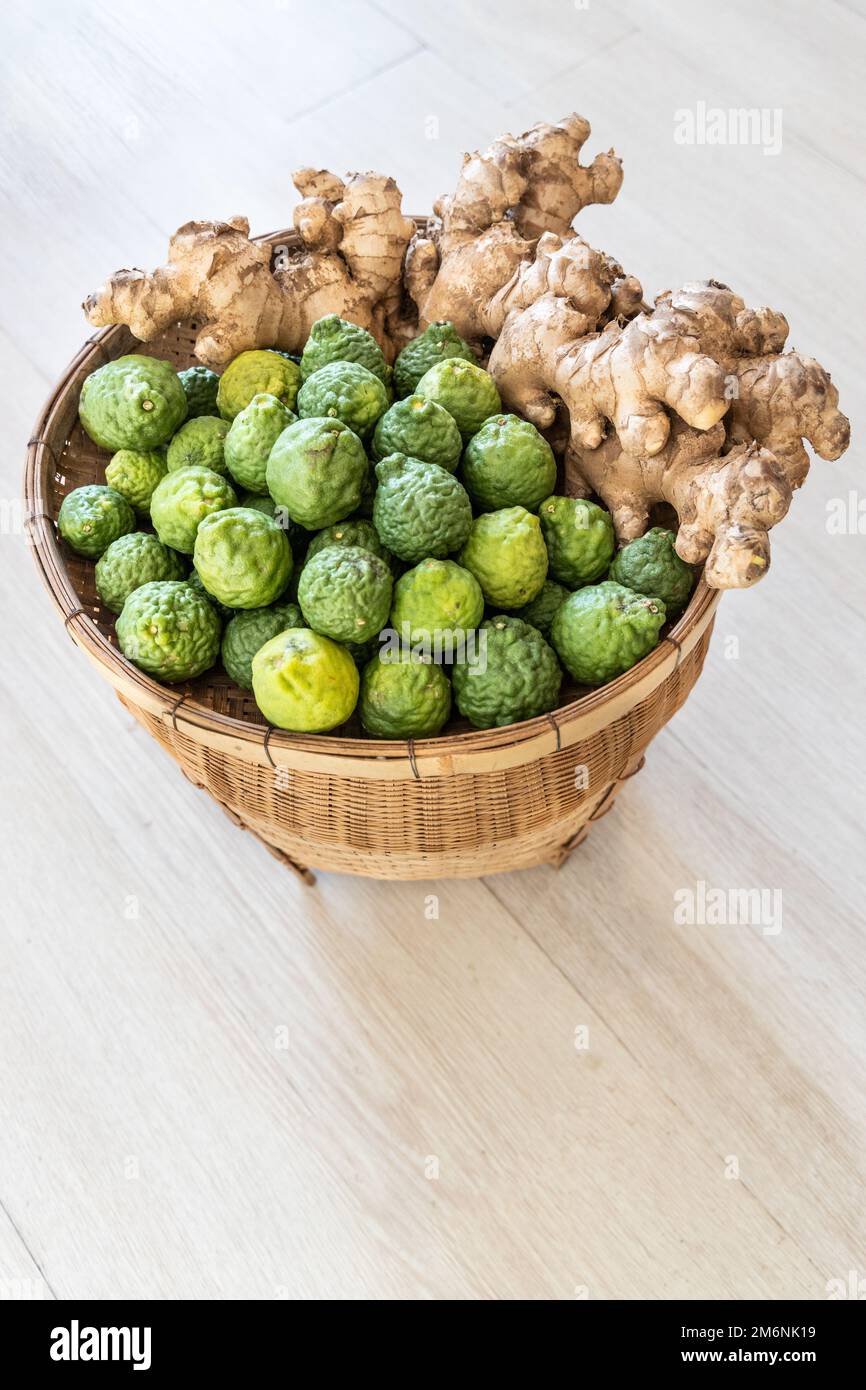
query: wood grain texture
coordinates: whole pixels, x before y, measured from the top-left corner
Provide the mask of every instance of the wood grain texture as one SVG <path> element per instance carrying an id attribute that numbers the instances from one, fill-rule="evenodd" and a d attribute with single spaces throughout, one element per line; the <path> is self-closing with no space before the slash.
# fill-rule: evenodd
<path id="1" fill-rule="evenodd" d="M 62 634 L 15 524 L 5 526 L 0 580 L 4 926 L 0 952 L 0 1296 L 184 1298 L 507 1298 L 824 1297 L 827 1279 L 866 1274 L 863 869 L 864 536 L 827 530 L 828 503 L 862 492 L 858 426 L 864 402 L 859 313 L 864 296 L 860 78 L 866 22 L 859 4 L 673 2 L 593 5 L 490 3 L 145 3 L 132 33 L 124 5 L 47 2 L 4 10 L 1 175 L 7 238 L 0 309 L 4 498 L 16 498 L 25 439 L 49 385 L 86 335 L 79 300 L 116 265 L 156 263 L 171 229 L 189 217 L 247 212 L 260 232 L 286 223 L 295 166 L 378 167 L 396 176 L 413 211 L 453 184 L 460 150 L 577 107 L 593 121 L 592 150 L 616 145 L 627 172 L 616 206 L 586 211 L 580 229 L 656 289 L 710 274 L 789 315 L 794 343 L 830 368 L 856 428 L 850 454 L 814 470 L 773 542 L 774 570 L 754 592 L 724 597 L 704 678 L 616 806 L 565 867 L 475 882 L 383 884 L 324 876 L 307 891 L 183 779 Z M 783 150 L 676 145 L 675 110 L 698 103 L 782 108 Z M 781 892 L 781 930 L 678 923 L 675 894 L 696 885 Z"/>

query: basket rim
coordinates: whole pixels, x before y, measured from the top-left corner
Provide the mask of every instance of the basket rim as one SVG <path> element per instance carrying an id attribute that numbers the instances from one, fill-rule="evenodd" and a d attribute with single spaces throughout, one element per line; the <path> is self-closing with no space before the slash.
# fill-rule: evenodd
<path id="1" fill-rule="evenodd" d="M 61 457 L 51 440 L 76 379 L 140 343 L 124 325 L 101 329 L 87 338 L 51 390 L 28 441 L 24 478 L 25 530 L 40 575 L 71 637 L 120 694 L 162 719 L 177 731 L 183 723 L 191 736 L 216 741 L 248 760 L 346 775 L 371 775 L 388 779 L 438 775 L 477 771 L 519 764 L 587 737 L 642 701 L 674 672 L 713 621 L 722 593 L 709 587 L 701 575 L 688 606 L 672 630 L 650 654 L 617 679 L 541 716 L 496 729 L 471 731 L 420 740 L 378 740 L 320 734 L 296 734 L 221 714 L 147 675 L 127 660 L 83 610 L 69 576 L 43 484 L 46 462 L 56 469 Z M 271 245 L 299 240 L 294 230 L 282 229 L 253 239 Z M 417 226 L 426 225 L 430 217 L 415 216 Z"/>

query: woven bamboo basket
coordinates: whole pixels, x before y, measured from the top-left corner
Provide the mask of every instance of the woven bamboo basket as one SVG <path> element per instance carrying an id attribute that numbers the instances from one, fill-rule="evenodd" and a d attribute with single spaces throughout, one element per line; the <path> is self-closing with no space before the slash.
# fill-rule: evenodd
<path id="1" fill-rule="evenodd" d="M 29 440 L 25 479 L 26 523 L 35 561 L 68 633 L 115 689 L 123 704 L 175 759 L 191 782 L 209 791 L 236 825 L 253 832 L 279 860 L 311 882 L 310 866 L 380 878 L 475 877 L 543 863 L 559 866 L 612 804 L 622 784 L 642 766 L 646 747 L 683 703 L 702 670 L 719 596 L 700 581 L 685 613 L 649 656 L 619 679 L 595 692 L 564 686 L 564 702 L 553 714 L 498 730 L 479 732 L 456 720 L 438 739 L 388 743 L 366 739 L 355 720 L 331 736 L 293 735 L 268 727 L 253 700 L 218 668 L 183 686 L 163 686 L 129 663 L 117 648 L 113 616 L 99 605 L 92 563 L 73 554 L 57 535 L 56 520 L 64 495 L 84 483 L 103 482 L 108 456 L 89 440 L 78 422 L 78 402 L 83 379 L 104 362 L 131 351 L 149 352 L 182 368 L 192 365 L 196 324 L 186 322 L 144 347 L 123 326 L 105 329 L 89 338 L 53 391 Z M 274 247 L 294 244 L 294 234 L 283 230 L 260 239 Z"/>

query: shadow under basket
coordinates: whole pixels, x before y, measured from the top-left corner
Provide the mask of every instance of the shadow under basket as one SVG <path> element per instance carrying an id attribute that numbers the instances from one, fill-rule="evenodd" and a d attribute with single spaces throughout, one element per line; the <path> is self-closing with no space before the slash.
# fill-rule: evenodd
<path id="1" fill-rule="evenodd" d="M 382 742 L 365 738 L 356 722 L 331 735 L 294 735 L 268 727 L 251 696 L 234 685 L 220 667 L 183 686 L 163 686 L 127 661 L 117 648 L 113 615 L 101 607 L 94 585 L 94 564 L 73 554 L 57 534 L 56 520 L 64 495 L 82 484 L 102 482 L 109 455 L 91 443 L 78 422 L 78 402 L 83 379 L 106 361 L 133 350 L 164 358 L 181 369 L 194 363 L 195 324 L 179 324 L 144 346 L 123 327 L 103 329 L 88 340 L 51 394 L 29 441 L 25 480 L 26 528 L 38 568 L 69 634 L 113 686 L 124 705 L 176 760 L 187 778 L 213 796 L 236 825 L 253 832 L 278 859 L 311 883 L 310 867 L 387 879 L 474 877 L 545 863 L 559 866 L 612 805 L 621 785 L 643 766 L 646 747 L 687 698 L 702 669 L 720 596 L 700 580 L 685 613 L 652 653 L 623 676 L 599 690 L 578 695 L 549 715 L 497 730 L 478 732 L 458 723 L 436 739 Z M 284 230 L 260 239 L 274 247 L 296 244 L 295 234 Z"/>

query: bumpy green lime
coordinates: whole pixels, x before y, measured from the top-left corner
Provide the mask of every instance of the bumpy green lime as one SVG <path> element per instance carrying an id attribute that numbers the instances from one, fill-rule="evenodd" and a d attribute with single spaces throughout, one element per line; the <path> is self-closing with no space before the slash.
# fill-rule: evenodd
<path id="1" fill-rule="evenodd" d="M 194 549 L 194 565 L 206 589 L 224 605 L 237 609 L 264 608 L 285 592 L 292 569 L 292 554 L 284 532 L 275 521 L 256 510 L 234 507 L 215 512 L 202 520 L 196 533 Z"/>
<path id="2" fill-rule="evenodd" d="M 592 502 L 584 499 L 561 496 L 550 496 L 542 502 L 539 512 L 543 535 L 550 559 L 550 572 L 553 578 L 572 589 L 594 582 L 607 571 L 615 550 L 615 535 L 610 513 Z"/>
<path id="3" fill-rule="evenodd" d="M 462 439 L 456 424 L 447 411 L 433 401 L 413 395 L 392 405 L 379 420 L 373 437 L 372 452 L 375 459 L 380 460 L 395 452 L 439 465 L 452 473 L 456 471 L 462 450 Z"/>
<path id="4" fill-rule="evenodd" d="M 447 721 L 451 706 L 451 688 L 449 680 L 438 665 L 406 650 L 384 651 L 373 656 L 364 668 L 361 681 L 359 711 L 362 723 L 368 732 L 378 737 L 396 739 L 432 737 L 439 733 Z"/>
<path id="5" fill-rule="evenodd" d="M 459 357 L 475 364 L 476 358 L 469 344 L 456 333 L 452 324 L 446 321 L 439 321 L 430 324 L 423 332 L 404 347 L 398 355 L 394 365 L 394 386 L 398 396 L 405 396 L 414 392 L 420 380 L 432 366 L 449 357 Z"/>
<path id="6" fill-rule="evenodd" d="M 101 602 L 114 613 L 119 613 L 129 595 L 142 584 L 154 581 L 184 579 L 185 565 L 180 555 L 162 544 L 157 537 L 149 533 L 133 532 L 121 536 L 108 547 L 95 566 L 95 584 Z"/>
<path id="7" fill-rule="evenodd" d="M 371 334 L 361 327 L 342 319 L 337 314 L 330 314 L 314 322 L 300 361 L 301 376 L 304 381 L 324 366 L 334 362 L 354 362 L 361 365 L 378 377 L 385 387 L 389 385 L 391 372 L 386 363 L 381 349 Z"/>
<path id="8" fill-rule="evenodd" d="M 624 673 L 656 646 L 660 630 L 665 621 L 665 607 L 659 599 L 645 597 L 614 581 L 606 581 L 599 584 L 587 586 L 571 594 L 557 611 L 552 625 L 551 639 L 561 661 L 576 681 L 591 686 L 601 685 Z"/>
<path id="9" fill-rule="evenodd" d="M 676 554 L 674 534 L 665 528 L 656 527 L 629 543 L 616 554 L 610 568 L 609 578 L 641 594 L 661 599 L 669 618 L 683 610 L 688 601 L 694 582 L 693 569 Z"/>
<path id="10" fill-rule="evenodd" d="M 299 607 L 293 603 L 277 603 L 267 607 L 239 612 L 230 619 L 223 632 L 221 647 L 221 659 L 227 674 L 243 689 L 252 690 L 252 660 L 258 650 L 267 642 L 288 628 L 303 627 L 303 620 Z"/>
<path id="11" fill-rule="evenodd" d="M 561 672 L 554 651 L 535 628 L 513 616 L 499 614 L 483 623 L 479 631 L 480 644 L 472 659 L 466 656 L 455 664 L 452 674 L 456 703 L 461 713 L 477 728 L 498 727 L 537 717 L 555 708 L 559 695 Z"/>
<path id="12" fill-rule="evenodd" d="M 280 528 L 285 532 L 291 548 L 294 561 L 294 570 L 297 570 L 302 556 L 306 554 L 311 538 L 311 533 L 290 518 L 285 507 L 277 504 L 270 495 L 262 496 L 247 491 L 240 495 L 239 506 L 259 511 L 276 521 Z"/>
<path id="13" fill-rule="evenodd" d="M 266 470 L 268 490 L 277 503 L 285 507 L 290 517 L 308 530 L 318 530 L 346 518 L 358 507 L 368 470 L 368 463 L 362 443 L 356 434 L 339 420 L 322 418 L 301 419 L 283 431 L 271 451 Z"/>
<path id="14" fill-rule="evenodd" d="M 197 466 L 205 467 L 225 477 L 228 472 L 224 456 L 224 445 L 229 429 L 228 422 L 217 416 L 201 416 L 188 421 L 178 430 L 169 443 L 167 453 L 167 469 L 171 472 L 184 467 Z"/>
<path id="15" fill-rule="evenodd" d="M 475 576 L 488 603 L 499 607 L 516 608 L 527 604 L 540 592 L 547 574 L 548 560 L 538 517 L 520 506 L 483 514 L 474 521 L 467 541 L 459 557 L 459 562 Z"/>
<path id="16" fill-rule="evenodd" d="M 258 393 L 233 420 L 225 441 L 225 462 L 229 473 L 237 484 L 258 494 L 267 492 L 266 471 L 270 452 L 283 430 L 296 421 L 297 416 L 275 397 L 266 393 Z"/>
<path id="17" fill-rule="evenodd" d="M 325 365 L 308 377 L 299 391 L 297 401 L 298 414 L 302 418 L 328 418 L 340 420 L 362 439 L 368 438 L 379 418 L 388 408 L 387 393 L 380 379 L 358 363 L 340 361 Z"/>
<path id="18" fill-rule="evenodd" d="M 364 641 L 378 633 L 387 621 L 391 605 L 393 579 L 387 563 L 372 552 L 350 546 L 336 546 L 321 550 L 306 562 L 299 580 L 298 601 L 306 622 L 313 630 L 339 641 Z"/>
<path id="19" fill-rule="evenodd" d="M 301 378 L 300 369 L 295 362 L 280 352 L 260 349 L 244 351 L 230 363 L 220 378 L 217 400 L 220 415 L 230 422 L 249 404 L 255 395 L 265 393 L 275 396 L 287 409 L 294 410 Z"/>
<path id="20" fill-rule="evenodd" d="M 394 558 L 381 541 L 372 523 L 364 518 L 357 518 L 353 520 L 343 521 L 326 528 L 314 535 L 307 550 L 307 560 L 312 559 L 320 550 L 334 546 L 346 546 L 357 547 L 371 552 L 393 567 Z"/>
<path id="21" fill-rule="evenodd" d="M 167 682 L 191 679 L 211 667 L 218 656 L 221 626 L 218 616 L 210 605 L 186 583 L 181 581 L 154 581 L 140 586 L 127 598 L 116 624 L 118 643 L 123 654 L 143 670 Z"/>
<path id="22" fill-rule="evenodd" d="M 270 640 L 255 653 L 252 663 L 253 690 L 257 704 L 268 721 L 277 727 L 299 732 L 325 732 L 345 722 L 356 705 L 359 688 L 359 675 L 354 661 L 345 647 L 307 628 L 289 628 Z"/>
<path id="23" fill-rule="evenodd" d="M 134 511 L 128 500 L 113 488 L 92 483 L 75 489 L 64 498 L 58 516 L 58 530 L 75 553 L 91 558 L 98 558 L 118 536 L 135 530 Z"/>
<path id="24" fill-rule="evenodd" d="M 423 462 L 398 453 L 385 458 L 375 467 L 378 483 L 373 506 L 373 523 L 382 541 L 392 553 L 408 563 L 416 563 L 426 557 L 442 558 L 459 549 L 468 536 L 472 523 L 471 503 L 465 490 L 455 477 L 437 465 Z"/>
<path id="25" fill-rule="evenodd" d="M 79 414 L 83 427 L 94 442 L 111 451 L 123 449 L 151 450 L 167 442 L 187 415 L 187 400 L 176 372 L 169 363 L 149 356 L 131 354 L 107 363 L 89 375 L 83 384 L 79 402 Z"/>
<path id="26" fill-rule="evenodd" d="M 498 414 L 488 418 L 468 443 L 463 457 L 462 476 L 473 501 L 479 510 L 489 511 L 519 505 L 535 513 L 556 483 L 556 462 L 549 444 L 532 424 L 514 415 Z"/>
<path id="27" fill-rule="evenodd" d="M 395 585 L 390 624 L 400 636 L 411 644 L 422 642 L 437 644 L 442 651 L 452 650 L 463 634 L 479 625 L 483 615 L 484 599 L 478 582 L 468 570 L 450 560 L 426 559 L 400 577 Z"/>
<path id="28" fill-rule="evenodd" d="M 545 638 L 549 637 L 552 622 L 557 610 L 569 595 L 569 590 L 553 580 L 545 580 L 541 590 L 536 597 L 523 607 L 515 610 L 514 615 L 539 630 Z"/>
<path id="29" fill-rule="evenodd" d="M 219 376 L 203 365 L 196 365 L 177 373 L 186 396 L 188 408 L 188 418 L 218 415 L 217 396 L 219 384 Z"/>
<path id="30" fill-rule="evenodd" d="M 417 384 L 415 394 L 438 403 L 454 418 L 465 444 L 479 430 L 486 419 L 501 412 L 501 401 L 494 379 L 480 367 L 459 357 L 449 357 L 429 369 Z"/>
<path id="31" fill-rule="evenodd" d="M 159 539 L 165 544 L 184 553 L 192 554 L 199 525 L 208 514 L 237 505 L 236 495 L 228 480 L 208 468 L 189 466 L 167 474 L 154 491 L 151 501 L 151 518 Z"/>
<path id="32" fill-rule="evenodd" d="M 149 515 L 152 492 L 168 471 L 165 450 L 140 451 L 136 450 L 120 450 L 113 455 L 105 471 L 106 483 L 124 496 L 141 515 Z"/>

